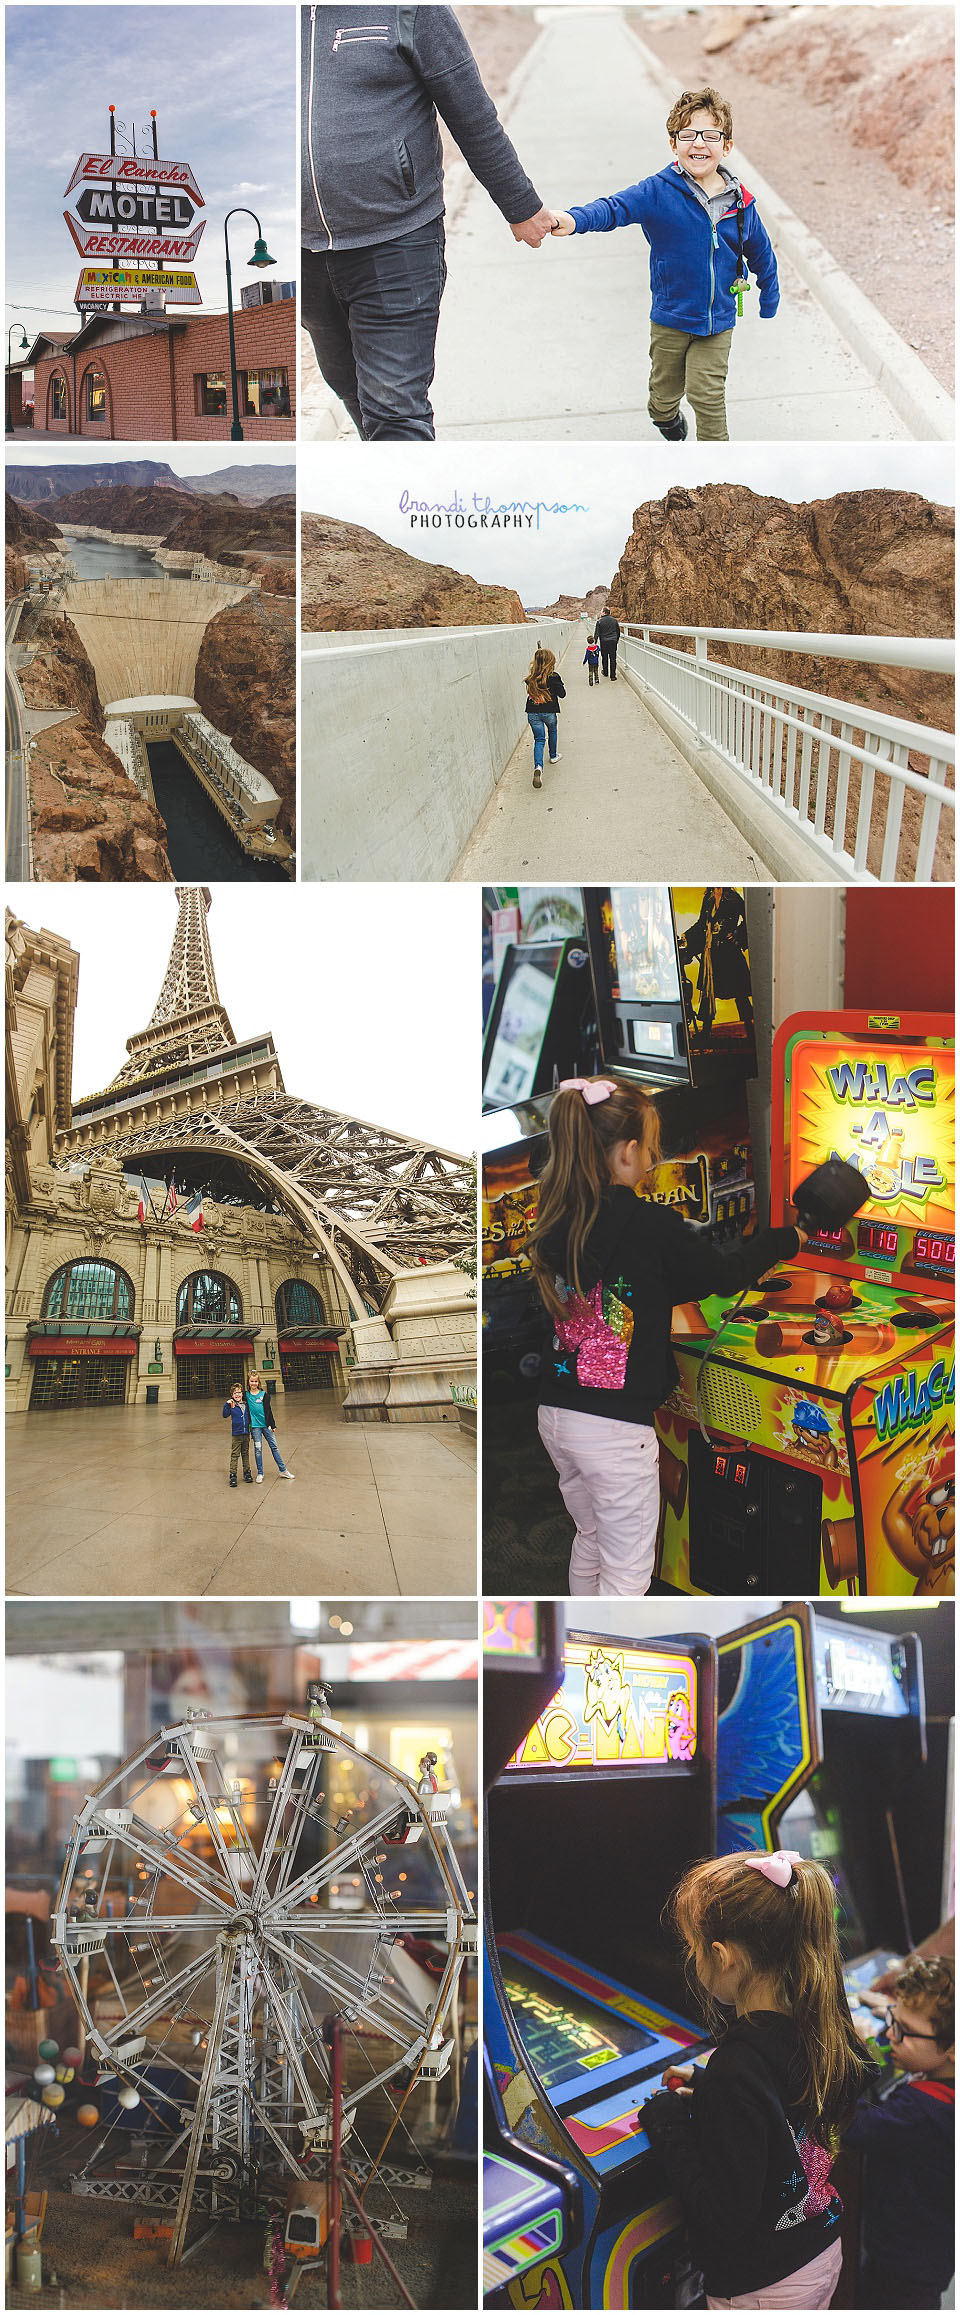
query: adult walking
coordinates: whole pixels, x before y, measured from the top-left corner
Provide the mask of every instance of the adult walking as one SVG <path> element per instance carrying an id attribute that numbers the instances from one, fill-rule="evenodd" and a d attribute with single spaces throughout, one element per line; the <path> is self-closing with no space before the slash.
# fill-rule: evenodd
<path id="1" fill-rule="evenodd" d="M 557 751 L 557 723 L 560 700 L 566 696 L 564 684 L 556 671 L 555 654 L 538 644 L 525 679 L 527 698 L 526 713 L 533 737 L 534 759 L 533 787 L 541 789 L 545 742 L 549 747 L 549 760 L 551 765 L 561 760 Z"/>
<path id="2" fill-rule="evenodd" d="M 554 226 L 499 120 L 452 7 L 303 7 L 302 12 L 302 231 L 301 310 L 323 375 L 365 440 L 434 439 L 431 386 L 439 311 L 445 280 L 443 163 L 438 113 L 517 239 L 536 249 Z"/>
<path id="3" fill-rule="evenodd" d="M 596 634 L 600 647 L 602 674 L 615 682 L 616 678 L 617 648 L 621 631 L 618 622 L 609 611 L 609 607 L 605 606 L 601 615 L 596 624 Z"/>
<path id="4" fill-rule="evenodd" d="M 252 1372 L 248 1377 L 245 1395 L 256 1467 L 256 1483 L 263 1483 L 263 1442 L 267 1444 L 282 1477 L 291 1480 L 295 1477 L 284 1464 L 275 1439 L 275 1419 L 271 1395 L 258 1372 Z"/>

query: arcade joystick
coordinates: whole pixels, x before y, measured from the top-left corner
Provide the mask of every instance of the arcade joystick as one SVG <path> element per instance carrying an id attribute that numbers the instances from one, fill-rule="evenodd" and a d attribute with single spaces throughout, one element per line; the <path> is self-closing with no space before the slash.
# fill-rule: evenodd
<path id="1" fill-rule="evenodd" d="M 868 1201 L 871 1195 L 870 1185 L 855 1166 L 839 1158 L 831 1158 L 816 1168 L 793 1192 L 793 1204 L 802 1226 L 806 1232 L 838 1229 L 846 1226 Z"/>

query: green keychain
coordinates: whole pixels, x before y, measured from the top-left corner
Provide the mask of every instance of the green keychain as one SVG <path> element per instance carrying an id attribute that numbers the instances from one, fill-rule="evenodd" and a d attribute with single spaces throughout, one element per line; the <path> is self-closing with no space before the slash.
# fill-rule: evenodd
<path id="1" fill-rule="evenodd" d="M 738 276 L 731 285 L 731 293 L 736 301 L 738 319 L 742 318 L 742 300 L 744 292 L 749 290 L 752 286 L 749 277 L 745 275 Z"/>

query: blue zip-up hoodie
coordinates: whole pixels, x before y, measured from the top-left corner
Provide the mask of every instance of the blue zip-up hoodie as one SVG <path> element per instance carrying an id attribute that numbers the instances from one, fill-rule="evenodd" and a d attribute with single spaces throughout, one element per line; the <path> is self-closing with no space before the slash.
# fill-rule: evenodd
<path id="1" fill-rule="evenodd" d="M 222 1418 L 231 1417 L 231 1434 L 238 1437 L 246 1435 L 251 1427 L 248 1409 L 244 1398 L 239 1405 L 231 1399 L 222 1406 Z"/>
<path id="2" fill-rule="evenodd" d="M 862 2203 L 862 2233 L 865 2255 L 895 2276 L 909 2277 L 911 2284 L 941 2296 L 954 2272 L 953 2190 L 955 2158 L 955 2117 L 954 2084 L 901 2077 L 878 2103 L 861 2102 L 843 2135 L 843 2146 L 861 2151 L 866 2159 Z M 919 2297 L 910 2304 L 934 2305 L 934 2296 Z"/>
<path id="3" fill-rule="evenodd" d="M 738 246 L 737 205 L 732 191 L 728 209 L 716 225 L 677 165 L 671 162 L 664 169 L 616 194 L 570 210 L 577 233 L 612 230 L 620 226 L 639 224 L 649 245 L 653 322 L 697 336 L 710 336 L 731 328 L 738 317 L 731 286 L 737 274 Z M 773 317 L 779 304 L 779 283 L 773 249 L 750 192 L 742 185 L 744 260 L 759 286 L 759 311 L 762 318 Z"/>

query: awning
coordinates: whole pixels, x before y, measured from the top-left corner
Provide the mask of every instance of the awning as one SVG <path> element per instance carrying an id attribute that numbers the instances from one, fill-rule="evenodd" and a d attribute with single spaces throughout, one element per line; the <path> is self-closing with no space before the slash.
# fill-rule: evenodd
<path id="1" fill-rule="evenodd" d="M 241 1339 L 228 1335 L 212 1338 L 191 1336 L 175 1337 L 173 1346 L 174 1356 L 213 1356 L 229 1352 L 252 1355 L 254 1346 L 251 1338 Z"/>
<path id="2" fill-rule="evenodd" d="M 101 1342 L 108 1339 L 119 1339 L 135 1343 L 142 1333 L 142 1326 L 128 1319 L 110 1319 L 75 1320 L 59 1318 L 50 1318 L 28 1322 L 27 1337 L 68 1339 L 72 1342 L 79 1342 L 85 1339 L 95 1339 Z"/>
<path id="3" fill-rule="evenodd" d="M 123 1337 L 89 1337 L 40 1335 L 32 1337 L 27 1346 L 29 1357 L 135 1357 L 138 1350 L 138 1343 L 135 1339 Z"/>

